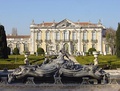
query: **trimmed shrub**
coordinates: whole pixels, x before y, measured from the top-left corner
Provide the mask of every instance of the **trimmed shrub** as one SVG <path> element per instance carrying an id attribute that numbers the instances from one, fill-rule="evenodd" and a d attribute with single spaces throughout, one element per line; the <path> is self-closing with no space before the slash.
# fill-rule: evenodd
<path id="1" fill-rule="evenodd" d="M 19 55 L 19 50 L 16 46 L 16 48 L 14 48 L 13 53 L 15 55 Z"/>
<path id="2" fill-rule="evenodd" d="M 11 49 L 8 47 L 7 46 L 8 55 L 10 55 Z"/>
<path id="3" fill-rule="evenodd" d="M 37 49 L 38 56 L 39 55 L 44 55 L 45 54 L 44 49 L 40 47 L 40 48 Z"/>
<path id="4" fill-rule="evenodd" d="M 97 50 L 94 48 L 90 48 L 88 51 L 88 52 L 91 56 L 94 50 L 95 51 Z"/>
<path id="5" fill-rule="evenodd" d="M 0 70 L 2 70 L 6 68 L 9 69 L 13 69 L 17 68 L 21 65 L 24 65 L 22 64 L 0 64 Z"/>

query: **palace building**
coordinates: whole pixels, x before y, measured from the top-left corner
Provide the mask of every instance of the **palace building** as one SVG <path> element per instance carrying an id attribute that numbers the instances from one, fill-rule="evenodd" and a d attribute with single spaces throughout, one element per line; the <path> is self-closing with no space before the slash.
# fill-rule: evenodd
<path id="1" fill-rule="evenodd" d="M 50 22 L 43 22 L 39 24 L 36 24 L 33 20 L 30 26 L 30 35 L 24 36 L 26 35 L 8 36 L 7 37 L 8 46 L 11 48 L 12 51 L 15 47 L 18 47 L 20 51 L 20 53 L 23 53 L 25 51 L 30 51 L 31 54 L 33 54 L 38 50 L 36 49 L 40 47 L 43 48 L 47 55 L 48 54 L 57 54 L 60 50 L 62 48 L 66 48 L 64 49 L 70 53 L 71 54 L 81 53 L 83 56 L 86 51 L 87 53 L 89 48 L 94 48 L 101 53 L 110 53 L 110 52 L 109 48 L 105 42 L 105 28 L 100 21 L 100 19 L 96 24 L 89 22 L 83 22 L 77 21 L 79 22 L 73 22 L 67 19 L 65 19 L 63 20 L 59 22 L 54 22 L 56 21 Z"/>

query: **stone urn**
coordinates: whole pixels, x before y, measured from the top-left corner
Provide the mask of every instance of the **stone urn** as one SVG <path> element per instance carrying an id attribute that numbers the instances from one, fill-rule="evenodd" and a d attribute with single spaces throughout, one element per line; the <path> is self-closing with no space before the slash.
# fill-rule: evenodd
<path id="1" fill-rule="evenodd" d="M 25 55 L 24 63 L 27 65 L 29 65 L 29 61 L 28 57 L 30 54 L 30 52 L 25 52 L 25 53 L 24 57 Z"/>
<path id="2" fill-rule="evenodd" d="M 94 61 L 94 65 L 98 65 L 98 57 L 99 53 L 96 51 L 94 51 L 93 54 L 95 58 Z"/>
<path id="3" fill-rule="evenodd" d="M 97 51 L 93 51 L 93 53 L 94 57 L 98 57 L 99 53 Z"/>

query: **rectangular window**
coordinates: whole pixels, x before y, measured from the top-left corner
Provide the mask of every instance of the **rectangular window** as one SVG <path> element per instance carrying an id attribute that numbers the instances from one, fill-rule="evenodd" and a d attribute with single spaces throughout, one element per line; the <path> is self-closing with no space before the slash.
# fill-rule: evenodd
<path id="1" fill-rule="evenodd" d="M 74 32 L 73 31 L 72 36 L 73 40 L 76 40 L 76 33 Z"/>
<path id="2" fill-rule="evenodd" d="M 87 40 L 87 32 L 83 32 L 83 40 Z"/>
<path id="3" fill-rule="evenodd" d="M 39 31 L 37 34 L 37 39 L 40 40 L 41 38 L 41 33 Z"/>
<path id="4" fill-rule="evenodd" d="M 50 33 L 48 32 L 46 32 L 46 40 L 49 40 L 50 38 Z"/>
<path id="5" fill-rule="evenodd" d="M 67 31 L 64 31 L 64 40 L 68 40 L 69 39 L 69 35 Z"/>
<path id="6" fill-rule="evenodd" d="M 94 30 L 92 33 L 92 40 L 96 40 L 96 32 Z"/>
<path id="7" fill-rule="evenodd" d="M 56 40 L 59 40 L 60 38 L 60 33 L 58 31 L 56 34 Z"/>

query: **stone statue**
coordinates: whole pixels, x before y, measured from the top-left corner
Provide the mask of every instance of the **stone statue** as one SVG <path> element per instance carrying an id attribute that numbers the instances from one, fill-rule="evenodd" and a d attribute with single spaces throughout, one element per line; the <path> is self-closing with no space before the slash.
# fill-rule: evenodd
<path id="1" fill-rule="evenodd" d="M 63 47 L 60 51 L 58 56 L 56 60 L 58 63 L 64 63 L 65 62 L 65 58 L 63 57 L 66 57 L 69 61 L 70 59 L 68 54 L 64 49 Z"/>
<path id="2" fill-rule="evenodd" d="M 97 66 L 96 67 L 96 63 L 95 65 L 84 65 L 76 64 L 70 59 L 68 54 L 67 53 L 64 49 L 61 49 L 59 54 L 57 58 L 52 60 L 53 61 L 47 62 L 45 61 L 47 60 L 46 58 L 42 65 L 22 65 L 18 67 L 20 68 L 16 68 L 12 73 L 8 74 L 8 81 L 9 83 L 14 80 L 16 79 L 20 79 L 26 77 L 26 76 L 29 77 L 29 76 L 36 77 L 54 77 L 54 79 L 58 81 L 58 82 L 62 82 L 57 80 L 61 80 L 55 78 L 59 78 L 63 76 L 70 77 L 87 77 L 85 76 L 91 77 L 97 80 L 103 80 L 101 79 L 107 80 L 108 75 L 107 74 L 106 72 L 101 69 Z M 64 59 L 64 57 L 67 57 L 67 59 Z"/>

